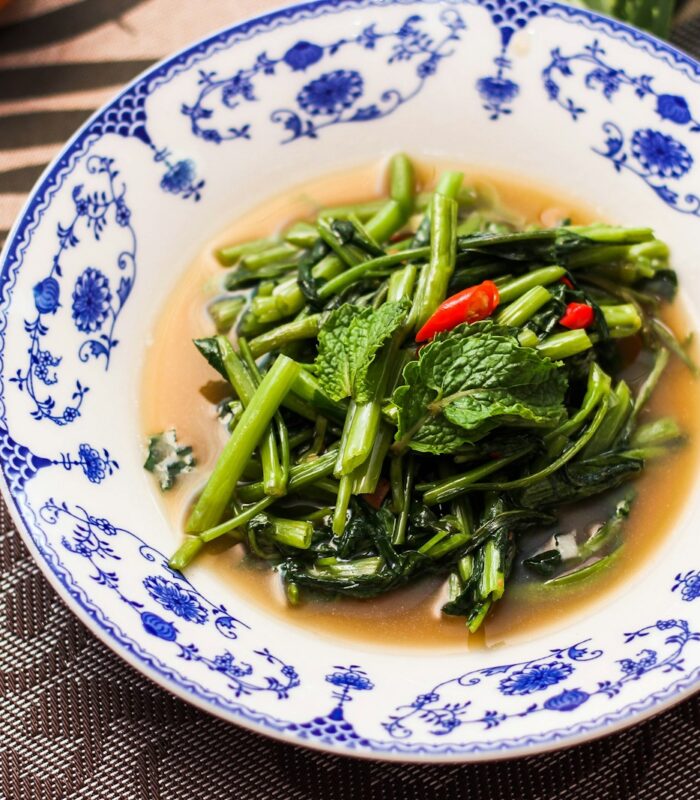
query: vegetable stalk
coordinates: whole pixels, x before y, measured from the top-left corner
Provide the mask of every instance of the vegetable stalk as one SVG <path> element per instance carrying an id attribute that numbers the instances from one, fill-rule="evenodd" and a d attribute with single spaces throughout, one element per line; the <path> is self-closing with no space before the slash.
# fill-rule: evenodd
<path id="1" fill-rule="evenodd" d="M 431 238 L 431 254 L 429 263 L 422 269 L 418 283 L 412 316 L 413 327 L 418 331 L 446 297 L 448 284 L 455 267 L 457 204 L 455 200 L 436 191 L 431 206 L 430 232 Z"/>
<path id="2" fill-rule="evenodd" d="M 256 390 L 218 460 L 208 481 L 189 517 L 186 528 L 188 532 L 200 532 L 218 522 L 233 492 L 247 461 L 260 441 L 281 403 L 300 371 L 299 364 L 284 356 L 279 356 Z"/>

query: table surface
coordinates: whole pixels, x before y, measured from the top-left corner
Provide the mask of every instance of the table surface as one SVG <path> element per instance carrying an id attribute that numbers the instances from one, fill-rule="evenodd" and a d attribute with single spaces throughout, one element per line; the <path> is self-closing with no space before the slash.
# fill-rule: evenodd
<path id="1" fill-rule="evenodd" d="M 630 730 L 565 751 L 513 761 L 470 766 L 423 766 L 363 762 L 280 744 L 204 714 L 163 691 L 122 662 L 84 628 L 57 597 L 30 558 L 4 506 L 0 504 L 0 800 L 134 800 L 283 798 L 287 800 L 318 798 L 381 800 L 424 798 L 432 793 L 473 800 L 689 800 L 700 795 L 700 696 Z M 214 29 L 281 4 L 278 0 L 18 0 L 0 11 L 0 244 L 38 174 L 80 123 L 124 83 L 155 60 Z M 677 45 L 700 55 L 700 0 L 684 4 L 673 35 Z"/>

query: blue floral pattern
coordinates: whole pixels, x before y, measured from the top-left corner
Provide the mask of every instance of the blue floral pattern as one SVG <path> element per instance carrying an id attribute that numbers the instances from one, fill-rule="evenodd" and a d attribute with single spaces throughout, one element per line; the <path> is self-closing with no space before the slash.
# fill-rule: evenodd
<path id="1" fill-rule="evenodd" d="M 297 96 L 297 104 L 312 116 L 340 114 L 344 109 L 352 107 L 357 100 L 363 95 L 364 87 L 361 75 L 356 70 L 337 70 L 330 73 L 326 73 L 306 85 Z"/>
<path id="2" fill-rule="evenodd" d="M 662 639 L 655 649 L 645 647 L 633 658 L 627 657 L 617 661 L 620 676 L 615 679 L 599 681 L 596 686 L 587 690 L 577 687 L 568 686 L 540 702 L 528 702 L 525 706 L 511 705 L 505 710 L 479 708 L 479 693 L 471 690 L 482 685 L 495 676 L 504 675 L 497 683 L 498 690 L 507 697 L 516 698 L 547 691 L 552 687 L 576 677 L 577 667 L 583 662 L 600 659 L 604 654 L 602 650 L 590 650 L 583 641 L 566 649 L 554 650 L 542 658 L 522 663 L 508 664 L 476 669 L 436 685 L 426 693 L 419 694 L 412 703 L 398 707 L 383 725 L 391 737 L 401 740 L 411 739 L 419 730 L 422 735 L 443 737 L 464 725 L 477 725 L 490 729 L 506 723 L 510 720 L 544 712 L 568 713 L 577 709 L 596 695 L 609 698 L 615 697 L 623 691 L 626 684 L 656 670 L 684 672 L 684 652 L 690 643 L 700 642 L 700 632 L 691 631 L 688 622 L 682 619 L 666 619 L 625 634 L 625 645 L 654 635 Z"/>
<path id="3" fill-rule="evenodd" d="M 338 671 L 326 675 L 325 680 L 340 689 L 340 693 L 336 695 L 341 702 L 345 702 L 349 697 L 350 690 L 370 690 L 374 687 L 364 671 L 357 665 L 352 665 L 349 667 L 334 667 Z"/>
<path id="4" fill-rule="evenodd" d="M 656 112 L 661 119 L 670 121 L 680 125 L 685 125 L 693 121 L 692 115 L 688 104 L 685 98 L 678 95 L 662 94 L 657 96 Z"/>
<path id="5" fill-rule="evenodd" d="M 438 18 L 445 32 L 438 42 L 424 29 L 424 16 L 416 14 L 409 15 L 397 29 L 382 31 L 374 24 L 364 28 L 359 34 L 327 43 L 300 40 L 278 57 L 272 58 L 264 52 L 259 54 L 252 65 L 223 78 L 215 71 L 199 71 L 197 99 L 181 106 L 181 113 L 190 119 L 192 133 L 206 141 L 217 144 L 231 140 L 252 138 L 251 122 L 235 122 L 229 112 L 240 112 L 247 104 L 259 101 L 258 88 L 264 78 L 278 75 L 281 69 L 289 70 L 287 74 L 304 73 L 322 62 L 329 62 L 353 47 L 376 52 L 383 48 L 387 49 L 385 67 L 397 66 L 406 62 L 416 62 L 411 85 L 402 90 L 392 85 L 367 101 L 365 81 L 358 70 L 345 68 L 327 69 L 304 84 L 295 96 L 296 108 L 281 108 L 271 112 L 271 120 L 282 125 L 288 134 L 285 143 L 304 137 L 315 138 L 322 128 L 342 123 L 364 122 L 385 117 L 417 95 L 422 89 L 426 80 L 436 73 L 439 63 L 454 53 L 452 44 L 460 40 L 460 34 L 466 27 L 459 13 L 453 7 L 441 10 Z M 214 124 L 215 117 L 226 118 L 226 124 Z"/>
<path id="6" fill-rule="evenodd" d="M 563 93 L 561 82 L 575 77 L 577 68 L 581 68 L 584 87 L 590 91 L 600 91 L 608 101 L 613 102 L 617 95 L 625 89 L 631 90 L 641 103 L 650 99 L 659 122 L 686 129 L 690 133 L 700 133 L 700 122 L 696 119 L 686 98 L 680 95 L 657 90 L 653 76 L 644 74 L 634 75 L 612 64 L 597 39 L 577 53 L 565 56 L 559 47 L 551 50 L 551 60 L 542 73 L 543 84 L 548 97 L 567 112 L 575 122 L 586 110 L 585 106 Z M 683 178 L 690 172 L 694 162 L 688 148 L 675 134 L 649 127 L 636 129 L 626 134 L 621 124 L 608 120 L 602 127 L 606 138 L 603 147 L 593 148 L 595 152 L 609 159 L 618 172 L 625 170 L 638 176 L 670 207 L 682 213 L 700 216 L 700 197 L 694 192 L 680 192 L 671 184 Z"/>
<path id="7" fill-rule="evenodd" d="M 201 624 L 205 622 L 208 616 L 206 609 L 198 600 L 194 592 L 186 590 L 173 581 L 167 580 L 160 576 L 148 576 L 143 583 L 150 596 L 166 609 L 171 611 L 179 617 Z"/>
<path id="8" fill-rule="evenodd" d="M 692 570 L 685 573 L 676 574 L 675 583 L 672 588 L 672 591 L 680 590 L 681 597 L 685 602 L 690 602 L 700 597 L 700 570 Z"/>
<path id="9" fill-rule="evenodd" d="M 33 452 L 27 447 L 19 443 L 12 438 L 4 425 L 0 424 L 0 458 L 4 464 L 5 476 L 12 492 L 22 492 L 26 483 L 36 475 L 39 471 L 48 467 L 59 466 L 68 471 L 78 467 L 92 484 L 99 484 L 107 477 L 112 475 L 119 467 L 118 463 L 112 458 L 107 450 L 100 451 L 85 442 L 79 445 L 77 455 L 72 455 L 68 452 L 62 453 L 58 458 L 41 456 Z"/>
<path id="10" fill-rule="evenodd" d="M 653 129 L 640 129 L 633 131 L 631 136 L 627 137 L 619 125 L 611 121 L 607 121 L 602 126 L 607 140 L 602 148 L 592 148 L 595 152 L 609 159 L 618 172 L 625 170 L 637 175 L 652 189 L 661 200 L 674 210 L 694 216 L 700 216 L 700 196 L 691 192 L 683 194 L 671 186 L 668 182 L 680 179 L 689 172 L 693 163 L 693 159 L 684 144 L 672 136 Z"/>
<path id="11" fill-rule="evenodd" d="M 53 394 L 41 394 L 37 381 L 47 387 L 60 383 L 59 370 L 63 357 L 52 352 L 42 344 L 50 332 L 50 325 L 46 318 L 55 316 L 61 306 L 61 281 L 65 279 L 63 261 L 68 252 L 79 250 L 85 231 L 98 242 L 109 225 L 116 225 L 124 234 L 125 246 L 115 255 L 119 281 L 116 291 L 111 291 L 108 279 L 100 269 L 89 266 L 77 277 L 71 297 L 72 318 L 78 331 L 89 335 L 79 347 L 78 355 L 81 361 L 102 357 L 108 370 L 112 350 L 118 344 L 114 332 L 120 314 L 129 297 L 135 281 L 137 244 L 130 211 L 126 202 L 126 186 L 118 181 L 119 175 L 112 158 L 91 155 L 86 162 L 87 175 L 101 178 L 102 187 L 86 193 L 84 183 L 74 184 L 71 194 L 74 207 L 73 219 L 66 225 L 58 224 L 57 233 L 58 247 L 53 257 L 49 274 L 32 287 L 36 316 L 25 320 L 24 327 L 29 339 L 29 360 L 25 369 L 19 369 L 9 380 L 30 397 L 33 407 L 31 414 L 37 420 L 46 420 L 60 426 L 68 425 L 79 417 L 82 405 L 89 388 L 77 379 L 68 404 L 59 410 Z M 105 331 L 97 337 L 92 336 L 104 327 Z"/>
<path id="12" fill-rule="evenodd" d="M 38 349 L 34 354 L 33 365 L 34 376 L 40 381 L 48 386 L 58 382 L 57 373 L 52 368 L 56 367 L 61 363 L 61 358 L 53 355 L 47 350 Z"/>
<path id="13" fill-rule="evenodd" d="M 700 122 L 694 118 L 687 100 L 682 96 L 656 91 L 653 76 L 644 74 L 632 75 L 623 69 L 612 65 L 608 58 L 605 50 L 597 39 L 589 45 L 584 46 L 581 51 L 570 55 L 564 55 L 558 46 L 551 51 L 551 60 L 542 73 L 543 82 L 549 98 L 570 114 L 575 121 L 587 111 L 583 106 L 562 92 L 561 80 L 575 77 L 577 67 L 582 67 L 584 87 L 590 91 L 600 91 L 609 102 L 626 87 L 640 100 L 651 99 L 655 104 L 655 112 L 660 118 L 681 126 L 689 126 L 690 132 L 700 132 Z"/>
<path id="14" fill-rule="evenodd" d="M 282 59 L 287 66 L 293 71 L 305 71 L 308 67 L 312 66 L 323 58 L 324 52 L 324 48 L 316 44 L 302 40 L 287 50 Z"/>
<path id="15" fill-rule="evenodd" d="M 506 695 L 525 695 L 541 691 L 566 679 L 573 671 L 573 665 L 563 662 L 551 662 L 547 664 L 537 664 L 529 666 L 525 669 L 514 672 L 499 682 L 499 690 Z"/>
<path id="16" fill-rule="evenodd" d="M 265 648 L 254 650 L 252 656 L 278 673 L 259 674 L 260 669 L 232 652 L 232 644 L 248 626 L 229 612 L 225 606 L 212 604 L 199 594 L 181 573 L 171 571 L 165 557 L 133 534 L 103 518 L 96 517 L 80 506 L 72 507 L 49 498 L 40 508 L 40 517 L 47 524 L 68 530 L 60 539 L 65 551 L 85 560 L 92 567 L 91 580 L 108 591 L 137 616 L 145 632 L 171 647 L 181 660 L 199 663 L 207 670 L 221 675 L 227 692 L 234 698 L 261 692 L 270 693 L 278 699 L 286 699 L 292 689 L 300 685 L 298 671 Z M 210 624 L 217 638 L 223 638 L 228 643 L 218 652 L 208 655 L 189 640 L 191 625 L 200 626 Z M 149 572 L 142 581 L 143 597 L 128 596 L 122 588 L 124 581 L 119 571 L 123 568 L 131 571 L 145 567 Z M 141 559 L 123 558 L 129 547 L 135 547 Z M 148 604 L 155 602 L 157 611 Z M 165 616 L 169 612 L 175 619 Z"/>
<path id="17" fill-rule="evenodd" d="M 153 612 L 141 612 L 141 619 L 144 630 L 151 635 L 171 642 L 177 639 L 178 630 L 172 622 L 165 620 L 157 614 Z"/>
<path id="18" fill-rule="evenodd" d="M 105 448 L 101 453 L 95 448 L 86 443 L 79 445 L 77 459 L 73 459 L 68 455 L 63 456 L 61 462 L 65 469 L 70 470 L 71 467 L 77 466 L 81 467 L 85 475 L 91 483 L 101 483 L 107 475 L 111 475 L 118 466 L 117 462 L 111 458 L 109 453 Z"/>
<path id="19" fill-rule="evenodd" d="M 568 689 L 547 699 L 543 705 L 546 710 L 561 712 L 568 712 L 573 711 L 586 702 L 590 697 L 589 693 L 579 689 Z"/>
<path id="20" fill-rule="evenodd" d="M 669 135 L 648 128 L 634 131 L 631 140 L 631 152 L 633 156 L 640 165 L 649 175 L 668 178 L 680 178 L 689 171 L 693 163 L 693 159 L 685 146 L 680 142 Z"/>
<path id="21" fill-rule="evenodd" d="M 146 103 L 158 83 L 157 76 L 152 76 L 141 81 L 120 95 L 90 126 L 87 133 L 100 138 L 111 134 L 126 138 L 132 137 L 147 146 L 152 153 L 154 162 L 165 166 L 165 173 L 160 183 L 161 188 L 168 193 L 179 195 L 183 199 L 191 198 L 196 202 L 200 200 L 205 181 L 197 177 L 193 162 L 189 159 L 177 159 L 167 147 L 160 147 L 155 143 L 148 130 Z M 117 210 L 118 218 L 128 219 L 128 209 L 124 207 Z M 179 170 L 180 177 L 176 184 L 172 180 L 172 173 Z M 183 174 L 181 164 L 188 164 L 187 172 Z"/>
<path id="22" fill-rule="evenodd" d="M 185 199 L 193 196 L 198 201 L 201 196 L 200 192 L 205 182 L 196 180 L 196 172 L 194 162 L 190 159 L 184 159 L 173 163 L 168 163 L 168 169 L 161 181 L 160 185 L 163 190 L 171 194 L 180 195 Z"/>
<path id="23" fill-rule="evenodd" d="M 34 301 L 37 309 L 40 314 L 54 314 L 59 307 L 60 287 L 57 279 L 53 276 L 49 276 L 38 283 L 34 286 L 33 291 Z"/>
<path id="24" fill-rule="evenodd" d="M 72 313 L 76 328 L 80 331 L 86 333 L 92 333 L 101 329 L 111 310 L 111 295 L 108 278 L 98 269 L 89 267 L 77 278 L 72 296 Z"/>
<path id="25" fill-rule="evenodd" d="M 507 697 L 520 697 L 544 691 L 570 677 L 579 663 L 599 659 L 603 654 L 602 650 L 591 650 L 584 646 L 584 641 L 566 648 L 552 651 L 542 658 L 474 670 L 436 685 L 427 692 L 419 694 L 410 705 L 399 706 L 383 725 L 391 737 L 398 739 L 410 739 L 418 726 L 432 736 L 445 736 L 465 724 L 481 724 L 487 729 L 495 727 L 512 718 L 525 716 L 545 708 L 544 704 L 530 703 L 523 708 L 518 707 L 513 711 L 506 712 L 489 709 L 477 712 L 470 690 L 495 676 L 505 676 L 498 680 L 497 687 L 501 694 Z"/>
<path id="26" fill-rule="evenodd" d="M 503 67 L 497 75 L 482 78 L 477 81 L 477 89 L 484 103 L 484 108 L 491 112 L 491 119 L 496 119 L 502 114 L 512 113 L 508 107 L 518 95 L 520 90 L 518 84 L 510 79 L 503 77 Z"/>
<path id="27" fill-rule="evenodd" d="M 353 699 L 351 695 L 352 691 L 371 691 L 374 687 L 367 674 L 358 664 L 347 666 L 334 666 L 334 672 L 326 675 L 325 680 L 338 688 L 332 693 L 337 703 L 328 714 L 317 716 L 305 722 L 299 723 L 290 723 L 286 726 L 287 730 L 296 734 L 303 740 L 308 740 L 355 749 L 372 747 L 372 741 L 358 734 L 352 723 L 345 718 L 344 705 Z"/>

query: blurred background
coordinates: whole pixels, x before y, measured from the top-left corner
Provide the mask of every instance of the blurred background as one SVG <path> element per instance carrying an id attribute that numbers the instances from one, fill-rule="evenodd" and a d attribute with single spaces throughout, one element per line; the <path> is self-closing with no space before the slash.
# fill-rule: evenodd
<path id="1" fill-rule="evenodd" d="M 152 63 L 186 43 L 235 20 L 286 4 L 283 0 L 0 0 L 0 245 L 32 185 L 58 148 L 93 111 L 108 99 L 118 88 Z M 587 0 L 587 4 L 668 38 L 684 50 L 700 54 L 700 0 Z"/>

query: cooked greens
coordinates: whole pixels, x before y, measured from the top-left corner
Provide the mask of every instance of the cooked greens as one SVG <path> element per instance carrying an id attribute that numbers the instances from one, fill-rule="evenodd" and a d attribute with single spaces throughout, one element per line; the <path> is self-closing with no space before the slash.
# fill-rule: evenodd
<path id="1" fill-rule="evenodd" d="M 192 471 L 196 463 L 192 451 L 192 447 L 178 443 L 175 429 L 171 429 L 161 433 L 150 436 L 148 440 L 148 454 L 143 467 L 154 474 L 160 486 L 161 490 L 166 491 L 174 486 L 178 475 Z"/>
<path id="2" fill-rule="evenodd" d="M 666 246 L 646 227 L 624 228 L 602 224 L 519 230 L 491 202 L 463 185 L 462 173 L 446 172 L 432 194 L 417 193 L 412 163 L 402 154 L 391 159 L 388 199 L 322 210 L 315 218 L 296 222 L 279 236 L 226 247 L 218 253 L 226 291 L 209 306 L 215 330 L 193 343 L 227 385 L 229 395 L 216 410 L 231 436 L 190 512 L 185 541 L 169 564 L 183 570 L 208 542 L 223 536 L 244 543 L 252 557 L 266 559 L 280 574 L 292 605 L 315 593 L 371 598 L 431 574 L 445 576 L 447 600 L 442 612 L 463 617 L 474 632 L 505 591 L 516 559 L 546 589 L 578 582 L 605 569 L 621 550 L 632 497 L 611 491 L 638 476 L 649 462 L 685 441 L 676 421 L 642 413 L 673 354 L 693 366 L 686 348 L 658 318 L 659 309 L 674 296 L 677 282 Z M 530 532 L 556 526 L 561 508 L 597 495 L 609 497 L 610 515 L 575 533 L 555 534 L 536 552 L 525 546 Z M 152 438 L 147 468 L 158 471 L 164 489 L 180 470 L 191 467 L 191 454 L 175 444 L 174 433 Z M 636 389 L 625 378 L 625 362 L 619 344 L 626 341 L 640 346 L 648 369 Z"/>

